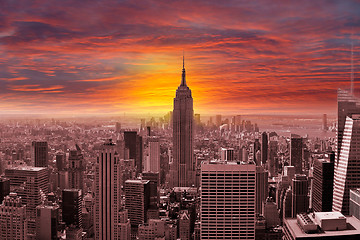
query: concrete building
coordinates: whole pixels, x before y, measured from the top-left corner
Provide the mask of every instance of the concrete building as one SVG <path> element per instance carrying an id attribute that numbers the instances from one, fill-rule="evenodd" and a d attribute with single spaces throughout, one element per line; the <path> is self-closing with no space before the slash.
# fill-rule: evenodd
<path id="1" fill-rule="evenodd" d="M 229 163 L 220 162 L 214 163 L 210 162 L 201 165 L 201 201 L 200 205 L 201 217 L 201 239 L 255 239 L 255 205 L 256 165 Z"/>
<path id="2" fill-rule="evenodd" d="M 145 165 L 144 172 L 160 172 L 160 147 L 159 138 L 157 137 L 152 137 L 148 138 L 148 153 L 147 160 Z"/>
<path id="3" fill-rule="evenodd" d="M 303 151 L 303 139 L 299 136 L 295 134 L 291 134 L 290 145 L 290 165 L 295 167 L 295 173 L 297 174 L 301 174 L 302 172 Z"/>
<path id="4" fill-rule="evenodd" d="M 72 225 L 77 227 L 82 229 L 82 191 L 81 189 L 64 189 L 62 192 L 62 219 L 64 223 L 68 226 Z"/>
<path id="5" fill-rule="evenodd" d="M 268 191 L 268 172 L 264 170 L 265 169 L 261 166 L 256 166 L 256 204 L 255 213 L 257 213 L 261 214 L 262 212 L 262 205 L 263 203 L 267 198 L 269 194 Z"/>
<path id="6" fill-rule="evenodd" d="M 296 217 L 297 213 L 307 212 L 308 208 L 309 208 L 308 179 L 306 175 L 298 174 L 296 174 L 294 178 L 292 180 L 292 217 Z"/>

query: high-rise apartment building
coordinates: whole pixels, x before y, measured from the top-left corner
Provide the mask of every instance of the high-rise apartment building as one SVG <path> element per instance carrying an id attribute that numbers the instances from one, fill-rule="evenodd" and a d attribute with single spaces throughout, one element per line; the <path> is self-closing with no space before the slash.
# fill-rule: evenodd
<path id="1" fill-rule="evenodd" d="M 176 91 L 176 96 L 174 99 L 173 122 L 173 139 L 174 161 L 172 168 L 171 174 L 173 178 L 172 185 L 175 187 L 187 187 L 192 186 L 195 182 L 193 147 L 193 100 L 190 88 L 186 85 L 185 71 L 184 64 L 183 64 L 181 84 Z"/>
<path id="2" fill-rule="evenodd" d="M 10 195 L 6 196 L 2 204 L 0 204 L 0 239 L 5 240 L 24 240 L 28 239 L 27 236 L 27 221 L 26 206 L 22 202 L 20 197 L 18 197 L 16 193 L 10 193 Z"/>
<path id="3" fill-rule="evenodd" d="M 33 143 L 32 141 L 31 151 L 31 155 L 32 161 L 35 167 L 48 167 L 48 143 L 46 142 L 38 142 L 34 141 Z"/>
<path id="4" fill-rule="evenodd" d="M 80 148 L 76 143 L 76 149 L 74 149 L 70 150 L 68 161 L 69 163 L 68 171 L 69 183 L 69 188 L 75 189 L 79 189 L 84 190 L 84 183 L 83 185 L 84 179 L 84 169 L 85 171 L 84 164 L 84 158 Z"/>
<path id="5" fill-rule="evenodd" d="M 200 205 L 201 217 L 201 240 L 212 239 L 255 239 L 255 205 L 256 165 L 217 162 L 219 163 L 206 163 L 201 165 L 201 201 Z"/>
<path id="6" fill-rule="evenodd" d="M 346 121 L 342 139 L 340 155 L 336 164 L 335 162 L 334 179 L 333 198 L 333 202 L 332 211 L 341 211 L 345 215 L 349 215 L 349 199 L 350 189 L 360 188 L 360 157 L 359 153 L 360 149 L 360 115 L 353 114 L 352 117 L 346 117 Z"/>
<path id="7" fill-rule="evenodd" d="M 96 165 L 95 184 L 95 215 L 94 219 L 95 233 L 95 240 L 119 239 L 122 234 L 120 231 L 122 228 L 119 221 L 119 212 L 121 205 L 121 163 L 116 151 L 116 146 L 110 139 L 103 145 L 98 157 Z"/>

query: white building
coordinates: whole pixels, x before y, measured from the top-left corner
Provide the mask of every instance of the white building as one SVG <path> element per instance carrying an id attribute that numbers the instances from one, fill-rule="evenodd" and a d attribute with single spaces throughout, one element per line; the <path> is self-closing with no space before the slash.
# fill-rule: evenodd
<path id="1" fill-rule="evenodd" d="M 218 162 L 216 163 L 206 163 L 201 165 L 201 240 L 212 239 L 255 239 L 255 197 L 256 165 Z"/>

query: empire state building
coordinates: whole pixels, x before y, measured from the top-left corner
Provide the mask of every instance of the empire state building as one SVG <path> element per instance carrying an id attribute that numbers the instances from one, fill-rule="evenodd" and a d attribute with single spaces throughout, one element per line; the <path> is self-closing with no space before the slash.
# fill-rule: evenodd
<path id="1" fill-rule="evenodd" d="M 193 100 L 190 89 L 186 83 L 184 63 L 184 56 L 183 58 L 183 64 L 181 84 L 176 91 L 176 97 L 174 98 L 173 121 L 173 157 L 174 157 L 171 174 L 172 176 L 172 183 L 173 187 L 188 187 L 194 184 L 194 179 L 193 142 Z"/>

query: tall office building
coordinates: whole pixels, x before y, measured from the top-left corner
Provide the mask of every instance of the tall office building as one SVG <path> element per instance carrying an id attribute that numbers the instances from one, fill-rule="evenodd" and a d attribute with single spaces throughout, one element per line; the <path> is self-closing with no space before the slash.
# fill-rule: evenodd
<path id="1" fill-rule="evenodd" d="M 308 186 L 308 180 L 306 175 L 298 174 L 296 174 L 294 178 L 292 180 L 292 217 L 296 217 L 296 215 L 300 213 L 307 212 L 307 211 L 309 207 Z"/>
<path id="2" fill-rule="evenodd" d="M 27 222 L 26 207 L 21 201 L 21 197 L 18 197 L 16 193 L 10 193 L 10 195 L 6 196 L 2 204 L 0 204 L 0 239 L 5 240 L 24 240 L 28 239 L 27 236 Z"/>
<path id="3" fill-rule="evenodd" d="M 31 151 L 31 155 L 32 161 L 35 167 L 48 167 L 48 143 L 46 142 L 38 142 L 34 141 L 32 142 Z"/>
<path id="4" fill-rule="evenodd" d="M 201 240 L 212 239 L 255 239 L 255 205 L 256 165 L 217 162 L 219 163 L 206 163 L 201 165 L 201 200 L 200 204 L 201 220 Z"/>
<path id="5" fill-rule="evenodd" d="M 277 176 L 278 172 L 278 168 L 277 170 L 278 165 L 277 161 L 278 161 L 277 157 L 278 151 L 278 137 L 276 136 L 272 136 L 269 140 L 269 147 L 267 165 L 267 170 L 268 170 L 271 177 L 273 177 Z"/>
<path id="6" fill-rule="evenodd" d="M 148 139 L 148 151 L 149 151 L 147 160 L 145 166 L 145 172 L 160 172 L 160 147 L 159 138 L 157 137 L 151 137 L 149 138 Z"/>
<path id="7" fill-rule="evenodd" d="M 291 134 L 290 151 L 290 165 L 295 167 L 295 172 L 296 174 L 300 174 L 302 173 L 302 169 L 303 149 L 303 139 L 299 136 L 295 134 Z"/>
<path id="8" fill-rule="evenodd" d="M 122 234 L 120 231 L 122 229 L 119 223 L 119 212 L 121 205 L 121 164 L 116 151 L 116 146 L 111 139 L 104 143 L 97 159 L 95 179 L 95 215 L 94 219 L 95 231 L 95 240 L 119 239 Z"/>
<path id="9" fill-rule="evenodd" d="M 263 165 L 266 164 L 268 157 L 268 136 L 267 132 L 263 132 L 261 135 L 261 161 Z"/>
<path id="10" fill-rule="evenodd" d="M 28 233 L 30 238 L 34 238 L 36 231 L 36 207 L 42 203 L 42 199 L 48 194 L 49 181 L 47 168 L 40 167 L 20 166 L 12 167 L 5 170 L 5 177 L 10 180 L 10 189 L 12 192 L 16 192 L 18 196 L 22 198 L 22 203 L 26 205 L 27 216 L 28 220 Z"/>
<path id="11" fill-rule="evenodd" d="M 57 240 L 58 238 L 58 234 L 59 212 L 59 206 L 56 204 L 43 204 L 36 207 L 37 214 L 36 227 L 36 239 L 38 239 L 43 240 L 41 239 Z"/>
<path id="12" fill-rule="evenodd" d="M 220 148 L 220 156 L 222 161 L 234 161 L 234 148 Z"/>
<path id="13" fill-rule="evenodd" d="M 1 204 L 3 200 L 10 192 L 10 180 L 2 177 L 0 177 L 0 204 Z"/>
<path id="14" fill-rule="evenodd" d="M 138 135 L 136 131 L 125 131 L 124 134 L 125 147 L 130 150 L 129 151 L 129 158 L 135 160 L 136 171 L 137 175 L 143 171 L 143 147 L 142 136 Z"/>
<path id="15" fill-rule="evenodd" d="M 255 212 L 258 213 L 262 214 L 262 208 L 263 202 L 267 199 L 269 194 L 268 191 L 268 172 L 264 170 L 265 169 L 261 166 L 256 166 L 256 205 Z"/>
<path id="16" fill-rule="evenodd" d="M 128 210 L 124 208 L 121 208 L 119 211 L 119 239 L 124 240 L 130 240 L 131 238 L 131 227 L 130 220 L 128 217 Z"/>
<path id="17" fill-rule="evenodd" d="M 84 164 L 84 158 L 80 148 L 76 143 L 76 149 L 74 149 L 70 150 L 70 152 L 68 160 L 69 164 L 68 170 L 69 184 L 69 188 L 75 189 L 79 189 L 84 190 L 83 181 L 84 183 L 84 169 L 85 171 Z"/>
<path id="18" fill-rule="evenodd" d="M 312 207 L 315 212 L 327 212 L 332 211 L 333 190 L 334 170 L 334 161 L 330 161 L 329 159 L 315 159 L 313 169 L 312 195 Z"/>
<path id="19" fill-rule="evenodd" d="M 172 185 L 175 187 L 187 187 L 191 186 L 195 183 L 195 179 L 193 155 L 193 100 L 190 88 L 187 86 L 185 76 L 185 69 L 183 63 L 182 76 L 182 80 L 180 85 L 176 91 L 176 97 L 174 98 L 173 121 L 173 138 L 174 162 L 172 166 L 173 168 L 171 172 L 173 179 Z"/>
<path id="20" fill-rule="evenodd" d="M 125 207 L 128 211 L 128 215 L 130 220 L 130 222 L 133 228 L 137 228 L 139 224 L 145 223 L 147 219 L 147 213 L 150 203 L 150 180 L 127 180 L 125 183 Z"/>
<path id="21" fill-rule="evenodd" d="M 333 198 L 333 202 L 332 211 L 341 211 L 345 215 L 349 215 L 349 195 L 350 189 L 356 188 L 360 188 L 360 157 L 359 153 L 360 149 L 360 115 L 353 114 L 352 117 L 346 117 L 346 121 L 342 139 L 340 155 L 337 163 L 335 163 L 334 178 Z"/>
<path id="22" fill-rule="evenodd" d="M 338 89 L 338 96 L 337 100 L 338 104 L 338 121 L 337 128 L 338 126 L 337 135 L 338 140 L 337 143 L 336 161 L 335 166 L 338 163 L 342 144 L 342 140 L 344 132 L 345 126 L 346 117 L 351 117 L 353 113 L 354 114 L 360 114 L 360 99 L 359 99 L 346 90 Z"/>
<path id="23" fill-rule="evenodd" d="M 64 223 L 68 226 L 73 225 L 77 227 L 78 228 L 82 228 L 82 190 L 78 189 L 64 189 L 62 192 L 62 219 Z"/>
<path id="24" fill-rule="evenodd" d="M 327 129 L 328 131 L 327 120 L 327 114 L 323 114 L 323 124 L 322 129 L 326 131 Z"/>

